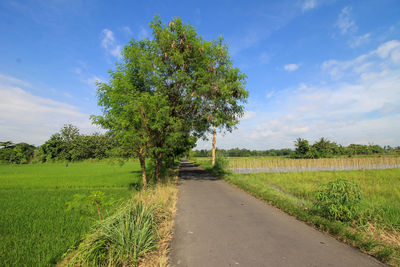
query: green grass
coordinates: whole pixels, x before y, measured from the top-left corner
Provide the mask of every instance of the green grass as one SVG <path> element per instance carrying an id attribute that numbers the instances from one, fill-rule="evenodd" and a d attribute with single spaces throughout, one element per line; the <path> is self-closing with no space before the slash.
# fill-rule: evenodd
<path id="1" fill-rule="evenodd" d="M 376 256 L 380 260 L 400 267 L 400 249 L 399 245 L 400 238 L 399 234 L 400 226 L 400 169 L 388 169 L 386 170 L 372 170 L 324 172 L 280 173 L 226 174 L 224 178 L 229 182 L 285 211 L 303 221 L 310 223 L 320 229 L 327 232 L 348 243 Z M 352 224 L 348 224 L 323 218 L 314 212 L 312 204 L 315 200 L 315 191 L 320 189 L 319 185 L 339 178 L 346 179 L 355 182 L 360 185 L 363 197 L 359 210 L 360 218 Z"/>
<path id="2" fill-rule="evenodd" d="M 74 194 L 88 195 L 93 191 L 102 191 L 109 197 L 113 197 L 116 201 L 114 205 L 107 208 L 103 213 L 112 213 L 117 204 L 132 195 L 133 191 L 129 188 L 136 186 L 140 178 L 140 169 L 137 162 L 129 162 L 122 166 L 103 162 L 92 163 L 83 162 L 81 163 L 69 163 L 68 168 L 63 163 L 16 165 L 0 165 L 0 239 L 0 262 L 6 266 L 47 266 L 56 263 L 70 247 L 78 244 L 82 237 L 90 228 L 96 220 L 96 216 L 83 215 L 77 211 L 66 211 L 66 202 L 71 201 Z"/>
<path id="3" fill-rule="evenodd" d="M 361 211 L 364 212 L 368 210 L 371 212 L 368 219 L 373 223 L 386 230 L 395 230 L 400 231 L 400 169 L 388 169 L 386 170 L 373 170 L 345 171 L 329 172 L 331 171 L 317 172 L 283 173 L 267 173 L 245 174 L 231 174 L 232 179 L 242 179 L 257 183 L 261 186 L 271 186 L 275 188 L 279 188 L 284 192 L 288 193 L 298 198 L 310 201 L 315 201 L 315 197 L 314 192 L 319 189 L 320 185 L 340 178 L 356 182 L 361 188 L 363 198 L 361 202 Z"/>

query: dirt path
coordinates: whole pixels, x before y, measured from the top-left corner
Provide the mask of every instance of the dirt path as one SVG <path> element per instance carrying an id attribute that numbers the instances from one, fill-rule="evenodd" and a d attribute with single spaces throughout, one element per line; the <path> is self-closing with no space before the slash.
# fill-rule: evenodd
<path id="1" fill-rule="evenodd" d="M 386 266 L 373 258 L 316 230 L 311 227 L 235 188 L 223 181 L 217 179 L 189 163 L 182 163 L 180 171 L 179 190 L 174 235 L 171 252 L 170 262 L 171 266 L 205 266 L 209 267 L 216 266 L 357 266 Z"/>

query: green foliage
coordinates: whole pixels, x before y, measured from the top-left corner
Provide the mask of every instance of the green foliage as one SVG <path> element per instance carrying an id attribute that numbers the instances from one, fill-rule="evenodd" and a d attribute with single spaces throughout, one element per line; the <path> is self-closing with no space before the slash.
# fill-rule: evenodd
<path id="1" fill-rule="evenodd" d="M 2 146 L 2 148 L 0 148 L 0 162 L 16 164 L 23 164 L 31 162 L 34 156 L 35 148 L 36 150 L 35 146 L 24 143 L 13 144 L 10 140 L 5 142 L 0 142 L 0 146 Z"/>
<path id="2" fill-rule="evenodd" d="M 370 145 L 350 144 L 349 146 L 345 147 L 334 142 L 328 140 L 322 137 L 311 146 L 307 140 L 301 138 L 297 138 L 295 142 L 295 150 L 291 157 L 298 158 L 328 158 L 336 156 L 341 156 L 345 155 L 349 156 L 360 155 L 383 154 L 394 154 L 399 150 L 399 147 L 395 148 L 388 146 L 383 148 L 378 145 Z"/>
<path id="3" fill-rule="evenodd" d="M 211 160 L 203 161 L 198 162 L 202 168 L 203 168 L 215 175 L 219 177 L 224 177 L 225 175 L 230 173 L 229 168 L 229 159 L 225 157 L 218 154 L 217 153 L 214 166 L 212 166 L 212 164 Z"/>
<path id="4" fill-rule="evenodd" d="M 145 206 L 141 200 L 137 202 L 131 202 L 124 208 L 116 214 L 100 222 L 96 227 L 93 234 L 88 237 L 86 241 L 81 243 L 70 263 L 71 265 L 88 266 L 120 266 L 137 265 L 140 258 L 150 251 L 156 249 L 158 237 L 156 231 L 157 225 L 153 216 L 154 208 L 150 206 Z"/>
<path id="5" fill-rule="evenodd" d="M 215 160 L 215 164 L 213 167 L 213 172 L 217 175 L 222 175 L 227 173 L 229 168 L 229 162 L 228 158 L 218 155 Z"/>
<path id="6" fill-rule="evenodd" d="M 361 200 L 361 194 L 360 187 L 356 183 L 341 179 L 337 179 L 339 180 L 329 182 L 329 183 L 322 185 L 322 189 L 316 193 L 316 202 L 314 203 L 316 208 L 322 215 L 331 219 L 347 222 L 355 219 L 358 214 L 358 205 Z"/>
<path id="7" fill-rule="evenodd" d="M 117 146 L 115 139 L 111 134 L 103 134 L 95 133 L 91 135 L 83 135 L 79 133 L 79 129 L 71 124 L 66 124 L 59 132 L 54 134 L 41 146 L 37 155 L 40 162 L 65 161 L 77 161 L 92 158 L 101 159 L 109 156 L 108 151 Z"/>
<path id="8" fill-rule="evenodd" d="M 295 143 L 295 154 L 294 152 L 295 157 L 300 158 L 313 158 L 313 154 L 310 146 L 307 140 L 299 138 L 298 137 Z"/>
<path id="9" fill-rule="evenodd" d="M 157 181 L 161 179 L 163 168 L 178 157 L 187 153 L 189 149 L 195 146 L 197 138 L 205 136 L 210 127 L 214 125 L 231 130 L 233 126 L 237 124 L 237 120 L 243 113 L 243 108 L 241 104 L 245 102 L 248 93 L 244 88 L 246 76 L 238 69 L 234 68 L 225 44 L 221 38 L 214 41 L 207 41 L 197 34 L 193 27 L 182 22 L 179 18 L 175 18 L 166 26 L 158 16 L 149 24 L 153 32 L 153 38 L 139 41 L 133 40 L 124 48 L 122 61 L 116 65 L 115 70 L 110 71 L 110 80 L 106 83 L 98 83 L 97 88 L 98 103 L 103 109 L 103 116 L 92 116 L 92 120 L 104 128 L 111 130 L 125 147 L 139 158 L 142 166 L 143 183 L 146 183 L 145 158 L 151 158 L 154 162 L 154 171 Z"/>
<path id="10" fill-rule="evenodd" d="M 78 210 L 82 215 L 92 215 L 96 213 L 100 221 L 104 217 L 103 208 L 111 205 L 114 203 L 114 199 L 111 197 L 107 197 L 103 191 L 92 191 L 88 196 L 80 194 L 76 194 L 73 196 L 73 200 L 66 202 L 67 207 L 66 211 Z"/>
<path id="11" fill-rule="evenodd" d="M 140 168 L 138 163 L 129 161 L 124 166 L 112 165 L 105 160 L 97 162 L 88 162 L 70 163 L 68 167 L 61 163 L 30 164 L 16 165 L 0 165 L 0 263 L 5 266 L 48 266 L 56 264 L 66 250 L 70 247 L 78 244 L 82 237 L 90 228 L 96 220 L 97 212 L 93 204 L 89 204 L 85 212 L 80 207 L 65 213 L 66 202 L 73 200 L 75 194 L 86 198 L 95 191 L 104 191 L 106 203 L 110 198 L 114 199 L 113 205 L 103 204 L 103 213 L 104 217 L 112 214 L 117 206 L 131 197 L 134 191 L 127 189 L 138 183 L 140 179 Z"/>

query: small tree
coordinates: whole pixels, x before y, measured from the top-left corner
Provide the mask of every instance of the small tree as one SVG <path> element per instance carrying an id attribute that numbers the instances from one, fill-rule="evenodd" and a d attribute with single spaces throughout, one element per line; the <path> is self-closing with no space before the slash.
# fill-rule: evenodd
<path id="1" fill-rule="evenodd" d="M 246 100 L 248 96 L 248 91 L 245 90 L 245 83 L 246 75 L 241 73 L 239 69 L 233 67 L 233 63 L 228 52 L 227 45 L 223 43 L 223 39 L 221 36 L 218 41 L 214 41 L 210 47 L 209 52 L 211 56 L 211 65 L 208 69 L 210 73 L 209 78 L 209 90 L 206 94 L 206 119 L 212 124 L 208 131 L 212 131 L 212 165 L 215 166 L 216 148 L 216 136 L 217 128 L 231 132 L 232 130 L 239 121 L 238 119 L 244 114 L 244 108 L 242 104 L 246 103 Z"/>
<path id="2" fill-rule="evenodd" d="M 295 151 L 294 153 L 295 157 L 300 158 L 313 158 L 311 148 L 308 141 L 299 137 L 299 138 L 296 139 L 295 144 Z"/>

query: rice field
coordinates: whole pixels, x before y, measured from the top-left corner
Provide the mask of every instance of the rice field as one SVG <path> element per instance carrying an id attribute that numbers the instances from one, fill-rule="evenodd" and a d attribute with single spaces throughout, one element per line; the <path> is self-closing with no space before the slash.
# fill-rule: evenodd
<path id="1" fill-rule="evenodd" d="M 112 213 L 115 207 L 132 195 L 134 191 L 131 189 L 140 181 L 140 168 L 138 162 L 129 162 L 122 166 L 105 162 L 83 162 L 79 163 L 69 163 L 68 167 L 63 163 L 30 164 L 26 165 L 0 165 L 0 261 L 2 266 L 49 266 L 57 263 L 65 252 L 72 246 L 77 245 L 97 219 L 95 214 L 88 214 L 77 211 L 66 211 L 66 203 L 73 200 L 75 194 L 88 195 L 95 191 L 104 192 L 107 198 L 111 198 L 115 200 L 113 205 L 105 207 L 104 214 Z"/>
<path id="2" fill-rule="evenodd" d="M 293 159 L 282 157 L 267 157 L 229 158 L 229 168 L 236 172 L 244 173 L 267 172 L 290 172 L 313 171 L 334 171 L 349 170 L 372 169 L 381 169 L 400 168 L 400 157 L 392 156 L 382 156 L 380 157 L 364 157 L 344 158 L 346 157 L 336 158 L 308 159 Z"/>

